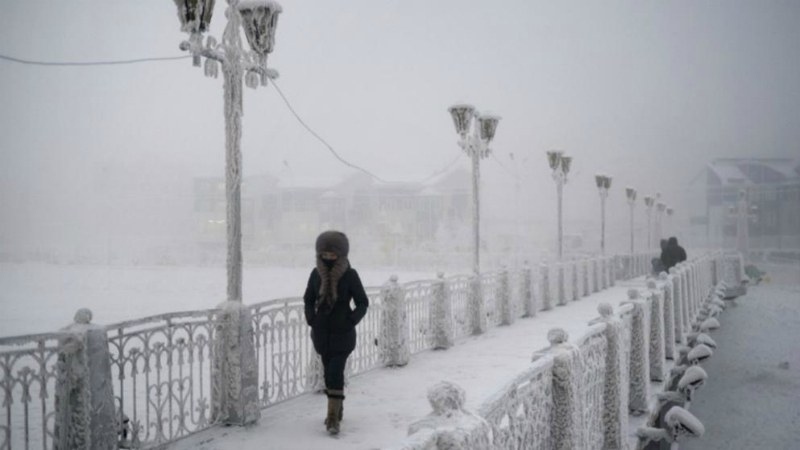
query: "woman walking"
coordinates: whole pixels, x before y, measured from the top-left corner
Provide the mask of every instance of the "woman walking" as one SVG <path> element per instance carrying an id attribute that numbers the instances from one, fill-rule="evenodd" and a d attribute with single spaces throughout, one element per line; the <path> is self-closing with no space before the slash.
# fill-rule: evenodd
<path id="1" fill-rule="evenodd" d="M 356 334 L 355 327 L 366 314 L 369 302 L 358 274 L 350 265 L 348 260 L 349 242 L 346 235 L 338 231 L 326 231 L 319 235 L 316 241 L 316 266 L 310 274 L 304 298 L 306 320 L 311 329 L 311 335 L 314 347 L 322 359 L 328 405 L 325 423 L 327 431 L 333 434 L 338 434 L 343 416 L 344 384 L 344 372 L 347 359 L 356 346 Z M 351 308 L 351 299 L 355 304 L 355 309 Z"/>

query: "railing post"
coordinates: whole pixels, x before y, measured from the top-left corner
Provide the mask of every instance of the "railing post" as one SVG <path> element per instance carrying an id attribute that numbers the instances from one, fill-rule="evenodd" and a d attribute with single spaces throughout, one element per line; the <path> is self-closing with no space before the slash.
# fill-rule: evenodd
<path id="1" fill-rule="evenodd" d="M 521 283 L 521 293 L 524 310 L 524 317 L 535 317 L 538 311 L 536 297 L 534 293 L 532 282 L 532 270 L 527 261 L 525 261 L 523 267 L 520 279 Z"/>
<path id="2" fill-rule="evenodd" d="M 507 268 L 503 267 L 500 273 L 498 282 L 499 284 L 497 293 L 496 304 L 499 310 L 499 316 L 500 325 L 511 325 L 514 321 L 513 307 L 511 301 L 511 294 L 509 286 L 509 272 Z"/>
<path id="3" fill-rule="evenodd" d="M 618 260 L 615 256 L 608 258 L 609 263 L 608 282 L 608 286 L 611 287 L 615 286 L 618 270 Z"/>
<path id="4" fill-rule="evenodd" d="M 675 322 L 674 307 L 673 286 L 672 277 L 665 272 L 661 272 L 659 279 L 663 285 L 664 295 L 664 303 L 663 307 L 664 315 L 664 342 L 665 346 L 664 350 L 666 359 L 671 360 L 676 360 L 675 345 Z"/>
<path id="5" fill-rule="evenodd" d="M 247 425 L 257 422 L 260 418 L 258 382 L 253 324 L 249 308 L 239 301 L 226 301 L 219 306 L 219 312 L 215 319 L 215 333 L 211 380 L 212 418 L 226 425 Z"/>
<path id="6" fill-rule="evenodd" d="M 694 319 L 692 312 L 691 300 L 688 273 L 685 263 L 680 263 L 679 268 L 681 280 L 681 288 L 683 307 L 683 312 L 684 316 L 683 321 L 684 328 L 683 332 L 688 333 L 691 331 Z"/>
<path id="7" fill-rule="evenodd" d="M 105 327 L 91 324 L 92 314 L 89 309 L 83 308 L 76 312 L 73 323 L 62 330 L 73 335 L 60 341 L 60 349 L 58 354 L 55 396 L 55 420 L 53 448 L 57 450 L 87 449 L 102 450 L 117 448 L 117 417 L 115 411 L 107 333 Z"/>
<path id="8" fill-rule="evenodd" d="M 469 314 L 471 330 L 473 335 L 478 335 L 485 332 L 487 324 L 485 309 L 485 303 L 483 297 L 481 278 L 479 274 L 474 274 L 470 280 L 470 285 L 469 300 L 468 304 L 469 308 Z"/>
<path id="9" fill-rule="evenodd" d="M 683 294 L 681 287 L 680 274 L 677 267 L 673 267 L 669 269 L 670 277 L 671 275 L 672 288 L 672 292 L 674 315 L 674 342 L 677 344 L 685 344 L 684 329 Z"/>
<path id="10" fill-rule="evenodd" d="M 663 296 L 654 279 L 650 279 L 647 283 L 649 294 L 647 301 L 650 308 L 650 330 L 649 346 L 650 380 L 660 382 L 665 380 L 665 354 L 663 310 Z"/>
<path id="11" fill-rule="evenodd" d="M 582 264 L 583 268 L 582 274 L 583 284 L 583 296 L 585 297 L 590 294 L 590 286 L 589 282 L 590 276 L 590 263 L 588 259 L 584 259 Z"/>
<path id="12" fill-rule="evenodd" d="M 552 299 L 550 287 L 549 272 L 549 266 L 546 264 L 541 264 L 540 269 L 540 287 L 542 303 L 542 310 L 550 310 L 552 307 Z"/>
<path id="13" fill-rule="evenodd" d="M 631 337 L 630 369 L 629 376 L 629 411 L 635 415 L 640 415 L 648 412 L 648 395 L 650 379 L 649 372 L 649 354 L 647 320 L 647 311 L 644 304 L 640 299 L 638 290 L 631 288 L 628 292 L 629 302 L 633 307 Z"/>
<path id="14" fill-rule="evenodd" d="M 628 424 L 628 387 L 623 385 L 622 369 L 628 370 L 624 363 L 624 355 L 621 347 L 622 331 L 622 322 L 614 316 L 612 306 L 607 303 L 600 303 L 597 309 L 601 316 L 599 321 L 606 324 L 605 333 L 607 344 L 603 418 L 604 427 L 604 444 L 603 449 L 625 449 Z"/>
<path id="15" fill-rule="evenodd" d="M 573 260 L 571 263 L 572 272 L 571 277 L 571 284 L 572 288 L 571 290 L 572 296 L 572 300 L 575 301 L 580 300 L 581 292 L 579 288 L 578 274 L 579 270 L 579 265 L 577 260 Z"/>
<path id="16" fill-rule="evenodd" d="M 437 272 L 437 279 L 433 285 L 433 301 L 430 306 L 431 336 L 433 349 L 448 349 L 454 345 L 454 324 L 453 315 L 448 286 L 445 280 L 443 272 Z"/>
<path id="17" fill-rule="evenodd" d="M 381 323 L 379 344 L 382 362 L 388 367 L 405 366 L 410 360 L 409 332 L 407 314 L 405 307 L 405 289 L 398 284 L 398 279 L 397 275 L 392 275 L 389 281 L 381 288 L 383 303 L 381 313 Z"/>
<path id="18" fill-rule="evenodd" d="M 548 331 L 547 337 L 551 345 L 550 349 L 554 356 L 552 376 L 553 398 L 553 408 L 554 406 L 551 434 L 553 438 L 553 448 L 565 450 L 579 448 L 580 443 L 582 416 L 581 405 L 580 388 L 577 384 L 574 369 L 580 365 L 573 362 L 580 357 L 577 347 L 571 344 L 567 343 L 568 335 L 564 329 L 555 328 Z"/>
<path id="19" fill-rule="evenodd" d="M 595 293 L 599 291 L 599 273 L 598 262 L 597 258 L 591 258 L 592 270 L 592 292 Z"/>
<path id="20" fill-rule="evenodd" d="M 442 447 L 457 449 L 486 449 L 491 448 L 491 439 L 492 429 L 488 422 L 480 416 L 464 408 L 466 394 L 462 388 L 450 382 L 443 381 L 429 388 L 427 397 L 433 410 L 428 416 L 411 424 L 408 429 L 409 436 L 419 433 L 427 432 L 433 435 L 430 440 L 434 447 L 423 444 L 404 448 L 438 448 L 437 442 L 442 443 Z"/>

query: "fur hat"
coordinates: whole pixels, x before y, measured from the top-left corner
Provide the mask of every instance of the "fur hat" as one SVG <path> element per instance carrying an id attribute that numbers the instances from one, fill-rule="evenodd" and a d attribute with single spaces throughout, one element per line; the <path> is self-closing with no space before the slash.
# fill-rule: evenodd
<path id="1" fill-rule="evenodd" d="M 329 230 L 320 234 L 316 240 L 315 248 L 317 255 L 321 254 L 323 252 L 330 252 L 335 253 L 339 258 L 347 257 L 349 252 L 349 241 L 346 235 L 340 231 Z"/>

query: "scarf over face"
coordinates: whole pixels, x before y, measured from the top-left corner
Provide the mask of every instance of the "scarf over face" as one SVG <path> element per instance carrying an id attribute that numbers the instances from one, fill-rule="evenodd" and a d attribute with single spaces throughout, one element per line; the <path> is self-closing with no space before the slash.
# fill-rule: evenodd
<path id="1" fill-rule="evenodd" d="M 349 252 L 349 242 L 345 234 L 337 231 L 326 231 L 317 238 L 316 245 L 316 268 L 321 280 L 319 294 L 315 304 L 315 308 L 316 312 L 328 313 L 332 310 L 334 305 L 338 298 L 337 287 L 339 281 L 350 266 L 347 256 Z M 338 258 L 336 259 L 334 264 L 329 268 L 325 263 L 321 257 L 321 252 L 330 252 L 336 254 Z"/>

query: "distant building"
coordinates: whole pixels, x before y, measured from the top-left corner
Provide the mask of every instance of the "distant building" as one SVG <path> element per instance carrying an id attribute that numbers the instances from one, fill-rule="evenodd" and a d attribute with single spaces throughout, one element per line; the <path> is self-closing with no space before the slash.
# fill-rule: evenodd
<path id="1" fill-rule="evenodd" d="M 751 206 L 755 206 L 749 227 L 751 248 L 800 248 L 800 160 L 787 158 L 727 158 L 715 160 L 708 164 L 704 173 L 693 182 L 695 193 L 701 186 L 706 194 L 694 197 L 693 215 L 691 220 L 696 236 L 701 233 L 705 234 L 706 242 L 712 246 L 733 247 L 736 235 L 736 227 L 733 213 L 740 191 L 744 190 Z"/>

